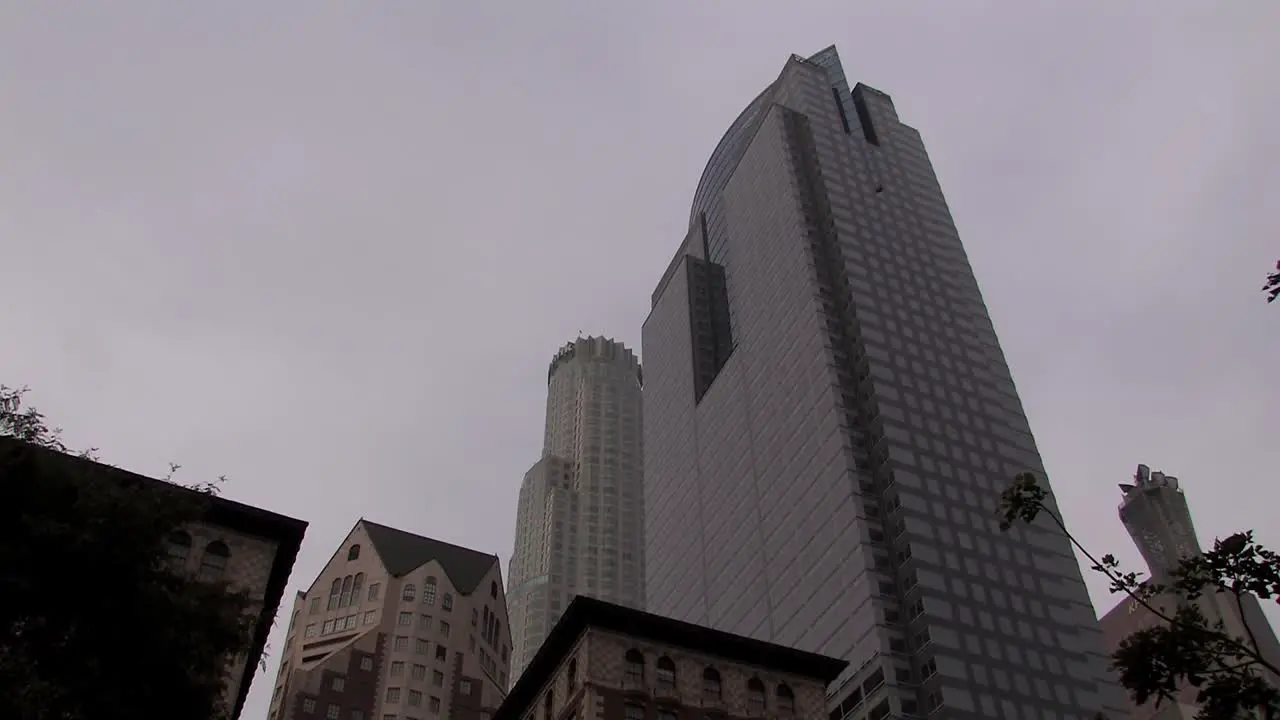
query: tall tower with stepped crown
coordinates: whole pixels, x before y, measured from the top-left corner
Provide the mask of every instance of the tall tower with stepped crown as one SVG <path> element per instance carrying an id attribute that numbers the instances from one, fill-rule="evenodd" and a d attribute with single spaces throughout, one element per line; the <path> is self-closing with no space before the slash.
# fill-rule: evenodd
<path id="1" fill-rule="evenodd" d="M 524 669 L 573 597 L 583 595 L 643 610 L 645 578 L 641 366 L 634 353 L 621 343 L 604 337 L 580 337 L 560 348 L 549 365 L 543 454 L 524 476 L 518 503 L 515 544 L 509 567 L 508 607 L 513 641 L 513 679 Z"/>

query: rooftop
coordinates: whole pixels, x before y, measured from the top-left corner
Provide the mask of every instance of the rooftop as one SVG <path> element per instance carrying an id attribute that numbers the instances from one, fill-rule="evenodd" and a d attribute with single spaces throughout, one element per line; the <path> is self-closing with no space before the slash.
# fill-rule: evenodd
<path id="1" fill-rule="evenodd" d="M 498 561 L 497 555 L 487 554 L 365 520 L 361 520 L 378 556 L 391 576 L 400 577 L 433 560 L 438 561 L 458 592 L 468 596 L 475 590 Z"/>
<path id="2" fill-rule="evenodd" d="M 583 596 L 577 596 L 572 601 L 494 716 L 492 720 L 518 720 L 536 698 L 548 679 L 560 665 L 584 632 L 592 627 L 717 656 L 725 660 L 811 679 L 824 685 L 833 681 L 847 666 L 846 661 L 725 632 L 672 619 Z"/>

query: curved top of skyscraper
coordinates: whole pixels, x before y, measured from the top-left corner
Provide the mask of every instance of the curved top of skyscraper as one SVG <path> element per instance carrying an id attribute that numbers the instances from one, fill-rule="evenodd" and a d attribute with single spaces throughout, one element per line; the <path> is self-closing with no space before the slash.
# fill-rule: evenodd
<path id="1" fill-rule="evenodd" d="M 740 158 L 747 148 L 752 132 L 763 116 L 763 112 L 771 105 L 778 82 L 776 79 L 751 101 L 731 124 L 711 154 L 705 166 L 693 198 L 689 223 L 693 227 L 701 213 L 707 211 L 712 200 L 723 190 Z M 792 54 L 791 59 L 823 66 L 836 84 L 846 84 L 835 46 L 830 46 L 822 51 L 808 58 Z"/>
<path id="2" fill-rule="evenodd" d="M 772 83 L 754 99 L 739 115 L 723 136 L 711 154 L 701 176 L 694 196 L 690 214 L 690 227 L 695 224 L 700 213 L 705 211 L 710 201 L 724 188 L 738 159 L 746 148 L 747 144 L 744 140 L 750 137 L 750 130 L 760 115 L 760 111 L 768 106 L 774 85 Z"/>
<path id="3" fill-rule="evenodd" d="M 637 381 L 642 383 L 642 372 L 639 360 L 632 351 L 621 342 L 605 337 L 579 337 L 561 347 L 548 366 L 548 381 L 549 385 L 557 370 L 575 359 L 593 359 L 624 364 L 634 367 Z"/>

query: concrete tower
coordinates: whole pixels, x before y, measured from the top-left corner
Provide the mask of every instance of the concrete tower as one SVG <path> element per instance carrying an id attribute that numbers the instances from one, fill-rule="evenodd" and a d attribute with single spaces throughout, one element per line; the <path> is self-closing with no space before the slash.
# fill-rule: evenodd
<path id="1" fill-rule="evenodd" d="M 550 364 L 543 455 L 523 477 L 518 505 L 515 547 L 510 561 L 508 603 L 513 642 L 513 676 L 519 676 L 574 595 L 580 594 L 643 610 L 645 577 L 642 454 L 641 368 L 636 356 L 621 343 L 602 337 L 579 338 L 561 348 Z"/>
<path id="2" fill-rule="evenodd" d="M 976 281 L 919 132 L 901 121 L 889 95 L 861 84 L 850 90 L 834 46 L 808 58 L 791 56 L 776 80 L 747 105 L 712 153 L 693 197 L 688 233 L 654 292 L 644 330 L 647 611 L 848 660 L 851 667 L 831 689 L 832 717 L 1054 718 L 1082 720 L 1123 703 L 1107 668 L 1094 611 L 1068 539 L 1046 521 L 1001 533 L 993 511 L 1000 491 L 1020 471 L 1043 472 L 1042 462 Z"/>
<path id="3" fill-rule="evenodd" d="M 1187 499 L 1176 477 L 1139 465 L 1132 483 L 1119 484 L 1123 497 L 1119 510 L 1120 517 L 1147 565 L 1152 581 L 1167 586 L 1173 582 L 1173 574 L 1184 558 L 1201 554 L 1202 548 L 1197 537 Z M 1211 624 L 1221 622 L 1231 636 L 1255 642 L 1257 651 L 1273 665 L 1280 665 L 1280 644 L 1256 596 L 1247 593 L 1238 598 L 1231 594 L 1209 592 L 1194 600 Z M 1163 623 L 1161 618 L 1136 600 L 1121 595 L 1122 600 L 1100 619 L 1108 650 L 1113 651 L 1134 632 Z M 1134 705 L 1130 697 L 1128 717 L 1132 720 L 1193 720 L 1199 711 L 1197 700 L 1198 689 L 1183 683 L 1174 702 Z M 1149 599 L 1148 604 L 1169 617 L 1176 611 L 1178 605 L 1190 601 L 1172 592 L 1166 592 Z M 1280 684 L 1280 679 L 1267 674 L 1273 683 Z"/>
<path id="4" fill-rule="evenodd" d="M 1152 472 L 1147 465 L 1139 465 L 1132 484 L 1120 484 L 1123 497 L 1119 510 L 1120 518 L 1138 548 L 1152 575 L 1160 583 L 1168 583 L 1169 573 L 1178 567 L 1181 558 L 1198 555 L 1201 551 L 1187 501 L 1176 478 L 1158 471 Z"/>

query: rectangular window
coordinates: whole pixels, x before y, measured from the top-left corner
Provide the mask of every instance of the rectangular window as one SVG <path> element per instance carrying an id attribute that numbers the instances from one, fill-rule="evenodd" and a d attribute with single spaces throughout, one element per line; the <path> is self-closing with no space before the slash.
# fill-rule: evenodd
<path id="1" fill-rule="evenodd" d="M 412 670 L 412 676 L 414 680 L 425 680 L 427 667 L 421 664 L 414 664 Z"/>
<path id="2" fill-rule="evenodd" d="M 363 671 L 373 671 L 373 661 L 372 657 L 366 656 L 360 659 L 360 669 Z"/>
<path id="3" fill-rule="evenodd" d="M 374 624 L 376 621 L 377 612 L 372 610 L 364 613 L 364 624 L 367 625 Z"/>
<path id="4" fill-rule="evenodd" d="M 339 720 L 340 716 L 340 705 L 332 703 L 327 706 L 326 717 L 329 720 Z"/>
<path id="5" fill-rule="evenodd" d="M 345 678 L 341 676 L 335 676 L 332 680 L 331 686 L 334 691 L 338 692 L 342 692 L 345 688 Z"/>
<path id="6" fill-rule="evenodd" d="M 309 714 L 315 712 L 316 706 L 316 701 L 312 698 L 304 698 L 302 705 L 303 712 Z"/>
<path id="7" fill-rule="evenodd" d="M 334 630 L 335 624 L 335 620 L 328 620 L 324 622 L 321 634 L 331 634 Z"/>
<path id="8" fill-rule="evenodd" d="M 440 698 L 434 696 L 430 696 L 428 704 L 428 709 L 433 713 L 438 713 L 441 707 L 441 703 Z"/>
<path id="9" fill-rule="evenodd" d="M 408 649 L 408 636 L 395 636 L 393 646 L 394 651 L 404 651 Z"/>
<path id="10" fill-rule="evenodd" d="M 471 693 L 471 681 L 467 679 L 463 679 L 459 681 L 459 693 L 465 696 L 469 696 Z"/>
<path id="11" fill-rule="evenodd" d="M 424 630 L 430 629 L 432 622 L 432 616 L 423 614 L 420 619 L 419 627 Z"/>
<path id="12" fill-rule="evenodd" d="M 372 601 L 378 599 L 380 591 L 380 583 L 371 583 L 368 587 L 368 600 Z"/>
<path id="13" fill-rule="evenodd" d="M 404 673 L 405 663 L 402 661 L 393 661 L 390 665 L 390 677 L 401 677 Z"/>
<path id="14" fill-rule="evenodd" d="M 386 693 L 386 702 L 391 703 L 397 703 L 400 701 L 401 689 L 398 687 L 388 687 Z"/>
<path id="15" fill-rule="evenodd" d="M 417 639 L 415 645 L 415 653 L 421 655 L 428 655 L 428 641 L 421 639 Z"/>
<path id="16" fill-rule="evenodd" d="M 442 620 L 440 623 L 440 634 L 445 637 L 449 636 L 451 628 L 449 623 Z"/>
<path id="17" fill-rule="evenodd" d="M 348 615 L 345 620 L 345 625 L 346 629 L 355 629 L 358 624 L 358 619 L 357 615 Z"/>
<path id="18" fill-rule="evenodd" d="M 402 627 L 411 626 L 413 623 L 413 614 L 409 612 L 399 612 L 398 617 L 397 624 Z"/>
<path id="19" fill-rule="evenodd" d="M 304 633 L 304 637 L 309 638 L 316 637 L 318 633 L 318 626 L 315 624 L 308 624 L 305 628 Z"/>
<path id="20" fill-rule="evenodd" d="M 418 707 L 422 705 L 423 695 L 420 691 L 410 690 L 408 694 L 408 705 Z"/>
<path id="21" fill-rule="evenodd" d="M 311 599 L 309 607 L 309 614 L 316 614 L 320 612 L 321 608 L 321 604 L 322 598 L 318 596 Z"/>
<path id="22" fill-rule="evenodd" d="M 444 674 L 440 671 L 433 671 L 432 684 L 437 687 L 444 687 Z"/>
<path id="23" fill-rule="evenodd" d="M 435 658 L 441 661 L 447 661 L 447 648 L 444 646 L 438 644 L 436 647 Z"/>

